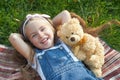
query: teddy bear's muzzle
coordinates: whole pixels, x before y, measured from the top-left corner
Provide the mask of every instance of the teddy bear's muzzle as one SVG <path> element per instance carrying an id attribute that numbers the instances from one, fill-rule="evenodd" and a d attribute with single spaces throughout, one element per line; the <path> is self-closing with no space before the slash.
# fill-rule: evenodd
<path id="1" fill-rule="evenodd" d="M 72 37 L 71 35 L 69 39 L 70 43 L 75 44 L 79 42 L 80 39 L 81 38 L 76 35 L 72 35 Z"/>

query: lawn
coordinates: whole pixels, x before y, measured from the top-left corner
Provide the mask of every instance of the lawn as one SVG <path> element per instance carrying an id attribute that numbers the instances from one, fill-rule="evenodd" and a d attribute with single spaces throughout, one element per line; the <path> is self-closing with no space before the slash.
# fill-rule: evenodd
<path id="1" fill-rule="evenodd" d="M 120 0 L 44 0 L 46 1 L 42 0 L 0 0 L 0 44 L 4 44 L 10 46 L 11 46 L 8 40 L 8 36 L 13 32 L 17 32 L 17 30 L 20 25 L 20 24 L 28 13 L 44 13 L 50 15 L 51 17 L 52 18 L 60 12 L 65 9 L 71 12 L 74 12 L 82 17 L 86 22 L 88 26 L 95 27 L 101 25 L 106 22 L 111 21 L 109 20 L 115 19 L 120 20 Z M 110 28 L 106 29 L 100 33 L 100 37 L 105 41 L 113 48 L 119 51 L 120 51 L 120 26 L 116 25 L 111 25 Z"/>

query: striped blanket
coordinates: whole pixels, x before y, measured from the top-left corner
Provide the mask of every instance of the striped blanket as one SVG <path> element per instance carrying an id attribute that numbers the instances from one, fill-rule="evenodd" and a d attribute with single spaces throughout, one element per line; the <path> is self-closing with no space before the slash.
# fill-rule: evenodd
<path id="1" fill-rule="evenodd" d="M 14 49 L 13 49 L 9 47 L 3 46 L 5 45 L 0 45 L 0 80 L 23 80 L 20 72 L 19 66 L 17 62 L 12 60 L 11 58 L 14 53 L 15 53 Z M 103 72 L 103 76 L 105 80 L 120 80 L 120 53 L 115 50 L 111 48 L 103 41 L 101 41 L 101 42 L 105 48 L 105 64 L 103 66 L 103 70 L 102 68 Z M 37 78 L 33 80 L 40 80 L 40 77 L 39 79 Z"/>

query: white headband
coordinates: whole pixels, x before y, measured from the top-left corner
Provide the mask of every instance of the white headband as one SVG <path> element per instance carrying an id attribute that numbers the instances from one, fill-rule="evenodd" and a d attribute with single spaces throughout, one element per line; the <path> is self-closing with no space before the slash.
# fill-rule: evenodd
<path id="1" fill-rule="evenodd" d="M 46 18 L 50 18 L 50 16 L 45 14 L 28 14 L 26 17 L 26 19 L 23 25 L 23 35 L 26 39 L 25 30 L 25 26 L 28 21 L 32 18 L 36 18 L 34 17 L 38 18 L 42 18 L 40 17 Z"/>

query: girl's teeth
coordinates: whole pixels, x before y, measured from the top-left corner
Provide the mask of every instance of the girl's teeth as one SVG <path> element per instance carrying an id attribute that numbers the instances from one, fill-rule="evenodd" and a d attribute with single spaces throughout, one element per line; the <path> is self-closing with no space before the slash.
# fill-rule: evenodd
<path id="1" fill-rule="evenodd" d="M 45 39 L 40 43 L 44 44 L 44 42 L 48 41 L 46 40 L 48 39 Z"/>

